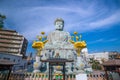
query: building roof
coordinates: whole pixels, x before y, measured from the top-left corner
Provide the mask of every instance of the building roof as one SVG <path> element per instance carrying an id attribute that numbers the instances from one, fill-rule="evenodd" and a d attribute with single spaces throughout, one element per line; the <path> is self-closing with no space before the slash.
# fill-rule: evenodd
<path id="1" fill-rule="evenodd" d="M 115 59 L 113 60 L 109 60 L 103 63 L 103 66 L 120 66 L 120 59 Z"/>
<path id="2" fill-rule="evenodd" d="M 0 29 L 0 31 L 4 31 L 11 32 L 17 32 L 15 30 L 11 30 L 5 29 Z"/>

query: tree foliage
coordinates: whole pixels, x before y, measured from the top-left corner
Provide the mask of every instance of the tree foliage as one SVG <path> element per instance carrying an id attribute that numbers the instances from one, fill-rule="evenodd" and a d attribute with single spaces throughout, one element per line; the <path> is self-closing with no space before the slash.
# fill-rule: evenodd
<path id="1" fill-rule="evenodd" d="M 4 26 L 4 19 L 6 19 L 6 16 L 1 14 L 0 15 L 0 28 L 1 30 Z"/>
<path id="2" fill-rule="evenodd" d="M 95 58 L 90 58 L 89 64 L 90 63 L 92 67 L 92 69 L 98 70 L 101 70 L 100 62 L 96 60 L 93 59 Z"/>

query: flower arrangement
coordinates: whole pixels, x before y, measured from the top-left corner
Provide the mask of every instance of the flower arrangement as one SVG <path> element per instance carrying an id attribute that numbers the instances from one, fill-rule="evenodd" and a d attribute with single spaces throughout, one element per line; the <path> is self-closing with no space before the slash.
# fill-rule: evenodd
<path id="1" fill-rule="evenodd" d="M 33 49 L 34 47 L 37 51 L 37 55 L 40 56 L 41 52 L 41 51 L 44 47 L 45 43 L 49 40 L 46 40 L 47 36 L 43 36 L 45 33 L 46 32 L 41 32 L 41 34 L 42 36 L 37 36 L 37 38 L 38 40 L 33 42 L 32 47 Z"/>
<path id="2" fill-rule="evenodd" d="M 76 50 L 78 56 L 80 56 L 80 54 L 81 50 L 87 46 L 85 41 L 83 41 L 81 40 L 82 36 L 83 35 L 79 35 L 78 37 L 78 32 L 74 32 L 74 36 L 71 36 L 72 40 L 69 41 L 74 45 L 74 47 Z"/>

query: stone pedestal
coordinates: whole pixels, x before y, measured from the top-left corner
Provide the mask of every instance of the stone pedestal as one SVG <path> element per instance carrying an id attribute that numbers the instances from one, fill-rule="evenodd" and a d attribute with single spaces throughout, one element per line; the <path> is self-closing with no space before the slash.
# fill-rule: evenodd
<path id="1" fill-rule="evenodd" d="M 76 80 L 87 80 L 87 74 L 77 74 L 76 76 Z"/>
<path id="2" fill-rule="evenodd" d="M 36 73 L 40 72 L 41 62 L 40 61 L 40 57 L 38 56 L 36 56 L 36 62 L 34 62 L 33 68 L 34 66 L 34 71 L 32 72 Z"/>

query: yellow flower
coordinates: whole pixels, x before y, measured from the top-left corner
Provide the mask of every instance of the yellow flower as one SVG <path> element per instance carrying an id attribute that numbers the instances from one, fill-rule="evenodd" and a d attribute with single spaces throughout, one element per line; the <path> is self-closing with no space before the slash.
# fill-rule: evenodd
<path id="1" fill-rule="evenodd" d="M 85 48 L 86 46 L 86 45 L 85 41 L 81 41 L 83 42 L 75 42 L 74 47 L 75 48 Z"/>
<path id="2" fill-rule="evenodd" d="M 44 33 L 46 32 L 41 32 L 42 35 L 46 34 Z"/>
<path id="3" fill-rule="evenodd" d="M 76 38 L 77 42 L 79 39 L 79 37 L 77 35 Z"/>
<path id="4" fill-rule="evenodd" d="M 47 36 L 44 36 L 44 38 L 47 38 Z"/>
<path id="5" fill-rule="evenodd" d="M 42 40 L 42 36 L 41 36 L 37 39 Z"/>
<path id="6" fill-rule="evenodd" d="M 74 32 L 74 34 L 78 34 L 78 32 Z"/>
<path id="7" fill-rule="evenodd" d="M 33 48 L 43 48 L 44 46 L 43 42 L 34 42 L 32 45 Z"/>

